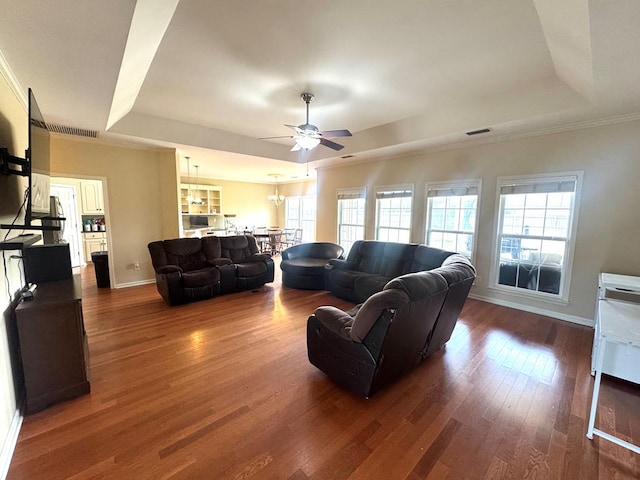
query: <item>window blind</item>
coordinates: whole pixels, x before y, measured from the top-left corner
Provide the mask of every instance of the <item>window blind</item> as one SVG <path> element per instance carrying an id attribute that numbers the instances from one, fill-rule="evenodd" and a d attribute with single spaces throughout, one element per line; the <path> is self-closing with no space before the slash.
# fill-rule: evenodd
<path id="1" fill-rule="evenodd" d="M 543 193 L 570 192 L 575 192 L 576 186 L 576 179 L 566 179 L 558 180 L 542 181 L 539 180 L 531 183 L 503 184 L 500 188 L 501 195 L 518 194 Z"/>
<path id="2" fill-rule="evenodd" d="M 428 187 L 428 197 L 438 197 L 455 196 L 474 195 L 478 195 L 478 190 L 479 190 L 477 185 L 448 185 L 450 186 L 434 187 Z"/>
<path id="3" fill-rule="evenodd" d="M 359 191 L 352 191 L 338 192 L 338 200 L 345 200 L 356 199 L 365 198 L 365 192 L 366 191 L 363 190 Z"/>
<path id="4" fill-rule="evenodd" d="M 376 199 L 405 198 L 412 196 L 412 190 L 408 189 L 404 189 L 402 190 L 380 191 L 376 192 Z"/>

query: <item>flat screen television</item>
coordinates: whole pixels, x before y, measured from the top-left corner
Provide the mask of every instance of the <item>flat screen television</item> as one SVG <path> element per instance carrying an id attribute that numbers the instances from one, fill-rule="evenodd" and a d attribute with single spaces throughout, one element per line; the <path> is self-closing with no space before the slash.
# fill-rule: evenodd
<path id="1" fill-rule="evenodd" d="M 28 88 L 28 115 L 29 119 L 27 160 L 29 167 L 29 193 L 25 218 L 26 225 L 30 225 L 33 219 L 50 216 L 50 134 L 31 88 Z"/>

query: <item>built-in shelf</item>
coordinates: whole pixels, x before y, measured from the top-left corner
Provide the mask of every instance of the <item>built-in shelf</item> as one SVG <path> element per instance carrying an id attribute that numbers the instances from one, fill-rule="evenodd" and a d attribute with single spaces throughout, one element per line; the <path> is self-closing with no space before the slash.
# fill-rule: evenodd
<path id="1" fill-rule="evenodd" d="M 0 242 L 0 250 L 22 250 L 27 247 L 41 240 L 42 236 L 38 234 L 24 234 L 12 238 L 5 241 Z"/>

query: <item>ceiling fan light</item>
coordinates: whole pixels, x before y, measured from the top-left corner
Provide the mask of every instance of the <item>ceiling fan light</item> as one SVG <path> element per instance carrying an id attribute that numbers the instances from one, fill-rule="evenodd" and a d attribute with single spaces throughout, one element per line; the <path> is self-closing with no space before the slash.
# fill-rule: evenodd
<path id="1" fill-rule="evenodd" d="M 320 138 L 305 136 L 295 137 L 296 144 L 300 146 L 300 148 L 307 149 L 305 150 L 310 150 L 316 147 L 320 142 Z"/>

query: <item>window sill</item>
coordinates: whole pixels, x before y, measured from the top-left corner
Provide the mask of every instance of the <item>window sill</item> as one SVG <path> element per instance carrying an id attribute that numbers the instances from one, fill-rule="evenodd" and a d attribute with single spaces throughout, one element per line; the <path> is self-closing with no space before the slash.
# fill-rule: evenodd
<path id="1" fill-rule="evenodd" d="M 568 298 L 563 298 L 555 295 L 542 292 L 537 292 L 532 290 L 528 290 L 515 287 L 509 287 L 496 284 L 487 286 L 487 289 L 513 297 L 539 301 L 551 304 L 566 306 L 570 304 Z"/>

